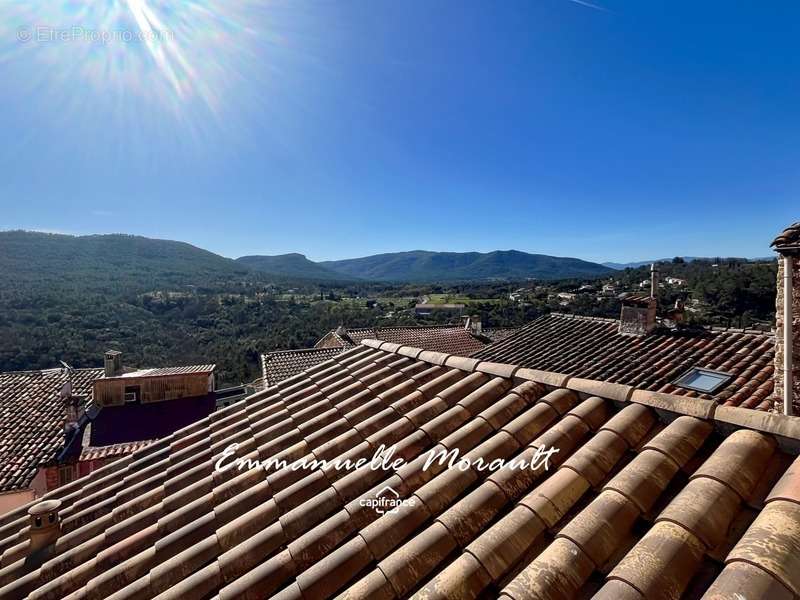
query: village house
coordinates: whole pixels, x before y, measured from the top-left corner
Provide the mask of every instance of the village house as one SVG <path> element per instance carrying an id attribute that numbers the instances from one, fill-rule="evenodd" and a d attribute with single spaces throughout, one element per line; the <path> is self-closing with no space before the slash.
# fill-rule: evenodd
<path id="1" fill-rule="evenodd" d="M 103 368 L 76 369 L 62 368 L 34 371 L 0 373 L 0 408 L 5 416 L 4 426 L 0 432 L 0 512 L 22 505 L 78 478 L 122 456 L 128 455 L 155 440 L 208 415 L 215 407 L 214 365 L 134 370 L 122 368 L 122 353 L 110 351 L 105 354 Z"/>

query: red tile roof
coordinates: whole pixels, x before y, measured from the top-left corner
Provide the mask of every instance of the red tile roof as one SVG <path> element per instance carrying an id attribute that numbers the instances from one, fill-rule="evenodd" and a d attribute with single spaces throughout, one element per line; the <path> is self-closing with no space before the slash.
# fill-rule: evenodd
<path id="1" fill-rule="evenodd" d="M 154 377 L 165 376 L 171 376 L 195 374 L 211 374 L 217 366 L 213 364 L 205 364 L 203 365 L 192 365 L 171 367 L 138 369 L 133 371 L 126 372 L 113 379 L 122 378 Z"/>
<path id="2" fill-rule="evenodd" d="M 270 352 L 262 355 L 262 373 L 266 386 L 271 386 L 334 357 L 343 351 L 343 348 L 314 348 L 310 349 L 290 350 Z"/>
<path id="3" fill-rule="evenodd" d="M 79 457 L 78 461 L 87 461 L 112 458 L 118 457 L 130 454 L 147 446 L 153 442 L 153 440 L 144 440 L 142 441 L 128 442 L 108 445 L 104 446 L 87 446 L 83 448 Z"/>
<path id="4" fill-rule="evenodd" d="M 405 326 L 349 329 L 342 331 L 331 332 L 328 336 L 334 336 L 345 347 L 351 347 L 365 339 L 376 339 L 406 345 L 410 345 L 430 350 L 465 356 L 475 352 L 486 345 L 487 339 L 471 334 L 464 326 L 439 325 L 435 326 Z"/>
<path id="5" fill-rule="evenodd" d="M 579 377 L 632 385 L 642 389 L 692 397 L 712 398 L 726 405 L 767 410 L 772 408 L 774 346 L 773 334 L 749 330 L 713 330 L 694 332 L 676 332 L 657 330 L 648 335 L 639 337 L 619 334 L 617 320 L 552 313 L 536 319 L 513 336 L 479 350 L 473 356 L 481 359 L 518 364 L 526 367 L 559 372 Z M 674 386 L 672 382 L 692 366 L 728 372 L 734 376 L 730 383 L 712 395 L 702 394 Z"/>
<path id="6" fill-rule="evenodd" d="M 699 597 L 792 598 L 800 595 L 800 419 L 723 406 L 709 400 L 693 399 L 374 341 L 368 342 L 221 411 L 46 496 L 61 501 L 61 536 L 36 554 L 28 554 L 25 507 L 0 518 L 0 597 L 122 599 L 354 598 L 573 598 L 593 595 L 606 599 Z M 392 445 L 406 462 L 384 470 L 291 469 L 215 471 L 214 464 L 234 442 L 240 455 L 253 459 L 369 459 L 381 444 Z M 547 469 L 449 469 L 437 463 L 423 470 L 428 449 L 457 450 L 470 460 L 531 459 L 540 448 L 558 448 Z M 388 486 L 407 502 L 394 513 L 380 513 L 373 508 Z"/>
<path id="7" fill-rule="evenodd" d="M 510 328 L 488 329 L 484 331 L 482 336 L 474 336 L 462 326 L 414 326 L 346 329 L 341 328 L 330 332 L 321 339 L 313 349 L 287 350 L 266 353 L 262 355 L 262 376 L 267 385 L 274 385 L 307 369 L 332 358 L 344 349 L 354 347 L 365 339 L 375 339 L 419 347 L 430 350 L 466 356 L 485 346 L 488 342 L 507 337 L 517 330 Z"/>
<path id="8" fill-rule="evenodd" d="M 785 247 L 795 247 L 800 245 L 800 222 L 796 222 L 785 229 L 782 233 L 778 235 L 772 243 L 771 246 L 779 249 Z"/>
<path id="9" fill-rule="evenodd" d="M 39 371 L 9 372 L 0 373 L 0 492 L 27 488 L 31 483 L 40 465 L 53 459 L 64 443 L 64 427 L 65 409 L 59 394 L 62 386 L 67 379 L 62 368 Z M 103 369 L 75 369 L 73 376 L 73 394 L 92 400 L 93 382 L 103 376 Z"/>
<path id="10" fill-rule="evenodd" d="M 495 342 L 500 341 L 509 337 L 517 332 L 520 328 L 483 328 L 481 332 L 483 336 L 489 338 L 490 342 Z"/>

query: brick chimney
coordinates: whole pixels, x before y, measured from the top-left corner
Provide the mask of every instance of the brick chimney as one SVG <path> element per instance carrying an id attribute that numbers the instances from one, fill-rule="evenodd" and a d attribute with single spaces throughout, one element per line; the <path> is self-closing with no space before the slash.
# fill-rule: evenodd
<path id="1" fill-rule="evenodd" d="M 777 295 L 776 300 L 775 365 L 774 373 L 775 395 L 780 401 L 780 406 L 776 407 L 786 414 L 794 414 L 800 406 L 800 221 L 786 228 L 771 244 L 778 254 Z"/>
<path id="2" fill-rule="evenodd" d="M 122 353 L 114 350 L 107 350 L 104 355 L 104 359 L 105 377 L 114 377 L 122 374 L 123 370 L 122 365 Z"/>

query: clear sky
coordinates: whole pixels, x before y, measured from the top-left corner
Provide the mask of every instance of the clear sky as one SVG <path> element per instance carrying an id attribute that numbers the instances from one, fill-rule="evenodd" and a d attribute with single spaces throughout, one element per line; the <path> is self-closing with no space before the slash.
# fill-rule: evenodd
<path id="1" fill-rule="evenodd" d="M 287 1 L 50 0 L 0 3 L 0 229 L 22 228 L 82 234 L 120 232 L 187 241 L 230 257 L 300 251 L 317 261 L 412 249 L 465 251 L 512 249 L 597 260 L 625 261 L 683 255 L 769 256 L 768 243 L 783 226 L 800 219 L 800 3 L 795 1 L 515 0 L 297 0 Z"/>

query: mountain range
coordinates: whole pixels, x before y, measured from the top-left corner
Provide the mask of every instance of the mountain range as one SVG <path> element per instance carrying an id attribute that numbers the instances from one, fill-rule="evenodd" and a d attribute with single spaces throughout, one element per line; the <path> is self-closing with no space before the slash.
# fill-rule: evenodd
<path id="1" fill-rule="evenodd" d="M 612 272 L 608 267 L 574 258 L 531 254 L 514 250 L 484 253 L 474 252 L 436 252 L 418 250 L 414 251 L 382 254 L 359 258 L 318 263 L 323 267 L 344 275 L 371 280 L 394 281 L 417 281 L 421 282 L 440 281 L 494 279 L 522 279 L 526 278 L 547 279 L 598 276 Z"/>
<path id="2" fill-rule="evenodd" d="M 547 279 L 602 276 L 613 272 L 612 268 L 574 258 L 531 254 L 514 250 L 487 252 L 445 252 L 415 251 L 381 254 L 346 260 L 315 262 L 298 253 L 269 256 L 246 256 L 233 260 L 186 243 L 121 234 L 76 236 L 23 231 L 0 231 L 0 270 L 12 281 L 32 280 L 43 282 L 56 280 L 80 286 L 96 281 L 196 284 L 211 280 L 228 279 L 255 272 L 288 279 L 331 281 L 380 281 L 419 282 L 532 278 Z"/>

